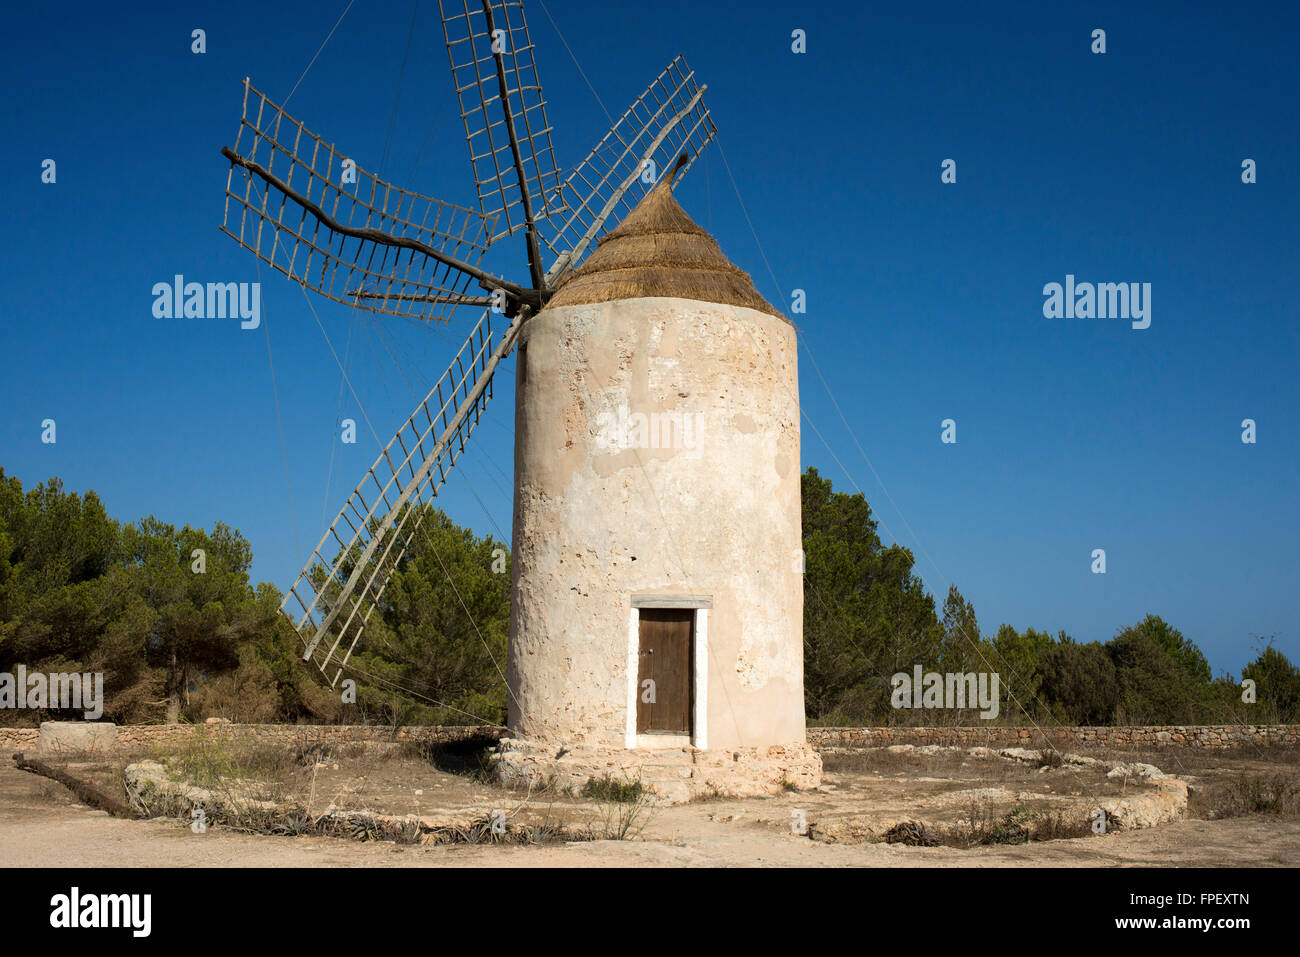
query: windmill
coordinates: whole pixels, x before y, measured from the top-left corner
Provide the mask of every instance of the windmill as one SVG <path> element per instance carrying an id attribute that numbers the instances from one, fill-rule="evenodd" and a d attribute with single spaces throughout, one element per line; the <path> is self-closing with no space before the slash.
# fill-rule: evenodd
<path id="1" fill-rule="evenodd" d="M 514 518 L 508 692 L 510 732 L 497 748 L 497 776 L 508 783 L 549 779 L 577 788 L 593 776 L 626 769 L 673 801 L 704 793 L 765 793 L 820 784 L 821 760 L 806 742 L 803 708 L 799 419 L 794 328 L 673 199 L 672 189 L 716 134 L 694 71 L 678 56 L 657 76 L 567 177 L 560 178 L 522 0 L 440 0 L 445 43 L 469 151 L 479 208 L 462 207 L 392 186 L 362 169 L 245 82 L 242 120 L 230 160 L 223 232 L 306 288 L 354 307 L 424 321 L 444 321 L 461 305 L 484 310 L 444 374 L 401 426 L 342 507 L 283 600 L 309 659 L 336 685 L 420 525 L 485 410 L 500 361 L 516 349 Z M 488 248 L 522 232 L 527 259 L 514 281 L 479 268 Z"/>

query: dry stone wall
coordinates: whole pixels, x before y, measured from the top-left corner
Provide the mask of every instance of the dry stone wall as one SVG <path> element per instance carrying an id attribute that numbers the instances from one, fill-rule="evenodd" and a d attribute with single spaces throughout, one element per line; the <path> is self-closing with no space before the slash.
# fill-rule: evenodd
<path id="1" fill-rule="evenodd" d="M 1004 747 L 1042 741 L 1044 732 L 1055 745 L 1087 746 L 1134 750 L 1165 747 L 1231 748 L 1247 745 L 1300 745 L 1300 725 L 1201 725 L 1196 726 L 1098 727 L 1075 727 L 1053 726 L 1041 729 L 1009 727 L 929 727 L 861 728 L 814 727 L 807 730 L 808 742 L 818 748 L 857 748 L 886 746 L 899 744 Z"/>
<path id="2" fill-rule="evenodd" d="M 179 745 L 193 741 L 197 734 L 215 739 L 238 738 L 243 741 L 290 746 L 314 743 L 386 742 L 451 743 L 482 737 L 496 739 L 506 734 L 505 728 L 488 726 L 415 726 L 394 728 L 383 726 L 312 725 L 249 725 L 221 723 L 198 725 L 118 725 L 114 750 L 132 752 Z M 33 750 L 38 747 L 39 729 L 0 728 L 0 749 Z"/>
<path id="3" fill-rule="evenodd" d="M 478 738 L 500 739 L 508 734 L 505 728 L 489 726 L 421 726 L 417 727 L 288 725 L 240 725 L 224 723 L 208 725 L 139 725 L 118 727 L 114 749 L 128 752 L 182 744 L 199 735 L 238 737 L 288 746 L 314 742 L 339 743 L 361 741 L 390 742 L 451 743 Z M 1135 750 L 1165 747 L 1229 748 L 1250 745 L 1300 745 L 1300 725 L 1107 727 L 1052 727 L 1044 729 L 1053 743 Z M 1042 742 L 1041 734 L 1033 728 L 997 727 L 900 728 L 845 728 L 817 727 L 807 729 L 807 742 L 817 749 L 878 747 L 897 744 L 1007 747 Z M 32 751 L 38 747 L 38 728 L 0 728 L 0 748 Z"/>

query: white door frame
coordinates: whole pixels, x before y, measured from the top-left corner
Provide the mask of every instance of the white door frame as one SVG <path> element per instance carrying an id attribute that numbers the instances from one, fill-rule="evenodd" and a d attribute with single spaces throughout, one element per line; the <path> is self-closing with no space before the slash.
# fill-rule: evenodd
<path id="1" fill-rule="evenodd" d="M 625 747 L 631 749 L 639 747 L 679 747 L 686 743 L 686 736 L 655 735 L 653 741 L 637 734 L 637 718 L 639 659 L 639 622 L 641 608 L 685 609 L 694 611 L 693 641 L 693 699 L 692 732 L 689 738 L 690 745 L 701 750 L 707 749 L 708 677 L 707 665 L 708 613 L 713 604 L 711 596 L 650 594 L 631 596 L 626 660 L 627 684 L 625 731 Z"/>

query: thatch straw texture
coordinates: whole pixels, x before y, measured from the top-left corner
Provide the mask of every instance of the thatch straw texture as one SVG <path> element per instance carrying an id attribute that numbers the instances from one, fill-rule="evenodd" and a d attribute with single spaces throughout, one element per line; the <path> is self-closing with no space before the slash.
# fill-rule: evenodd
<path id="1" fill-rule="evenodd" d="M 620 225 L 604 237 L 585 263 L 562 280 L 547 308 L 644 297 L 672 297 L 743 306 L 783 318 L 782 314 L 756 291 L 749 276 L 728 260 L 715 240 L 688 216 L 676 201 L 667 178 L 647 194 Z"/>

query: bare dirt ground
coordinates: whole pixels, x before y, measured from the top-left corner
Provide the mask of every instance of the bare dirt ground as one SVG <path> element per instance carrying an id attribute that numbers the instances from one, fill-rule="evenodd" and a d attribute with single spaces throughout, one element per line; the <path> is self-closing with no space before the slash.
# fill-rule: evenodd
<path id="1" fill-rule="evenodd" d="M 1060 769 L 966 761 L 962 756 L 869 754 L 828 757 L 825 789 L 758 799 L 718 799 L 646 810 L 636 838 L 533 845 L 401 845 L 320 837 L 271 837 L 216 828 L 195 835 L 182 821 L 121 821 L 82 806 L 61 785 L 15 769 L 9 752 L 0 753 L 0 866 L 259 866 L 475 867 L 814 866 L 963 867 L 968 866 L 1295 866 L 1300 863 L 1300 817 L 1256 813 L 1208 820 L 1222 811 L 1215 794 L 1246 776 L 1295 772 L 1295 755 L 1160 751 L 1110 755 L 1126 761 L 1146 761 L 1186 779 L 1193 787 L 1188 819 L 1155 828 L 1027 844 L 967 848 L 825 843 L 792 833 L 791 815 L 801 811 L 814 823 L 821 815 L 914 807 L 957 794 L 949 803 L 957 808 L 965 792 L 983 789 L 1022 798 L 1026 788 L 1087 799 L 1134 786 Z M 361 807 L 393 814 L 486 816 L 499 807 L 513 814 L 526 805 L 528 817 L 549 815 L 598 827 L 603 805 L 587 799 L 504 791 L 464 773 L 450 773 L 406 752 L 335 758 L 281 775 L 276 786 L 285 794 L 312 797 L 315 809 Z M 69 761 L 67 769 L 109 788 L 118 778 L 123 758 L 110 761 Z"/>

